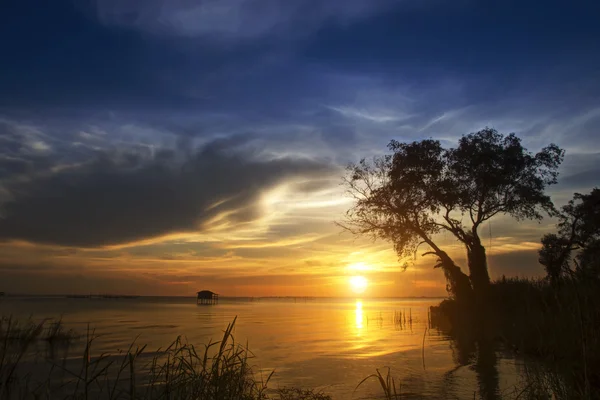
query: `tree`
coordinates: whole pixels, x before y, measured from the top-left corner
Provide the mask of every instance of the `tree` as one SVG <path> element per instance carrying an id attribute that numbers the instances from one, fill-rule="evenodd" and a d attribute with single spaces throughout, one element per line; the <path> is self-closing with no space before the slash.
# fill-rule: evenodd
<path id="1" fill-rule="evenodd" d="M 487 128 L 478 132 L 463 136 L 456 148 L 444 149 L 439 141 L 430 139 L 409 143 L 402 143 L 392 140 L 388 146 L 392 154 L 376 158 L 371 162 L 364 160 L 349 166 L 344 182 L 355 203 L 347 212 L 345 221 L 339 225 L 355 234 L 366 235 L 392 242 L 399 257 L 404 258 L 415 253 L 422 244 L 429 248 L 423 255 L 435 255 L 437 259 L 436 267 L 442 268 L 448 281 L 449 290 L 455 297 L 469 300 L 472 292 L 478 297 L 484 293 L 489 282 L 486 254 L 478 233 L 481 224 L 498 214 L 507 214 L 519 219 L 541 219 L 541 211 L 552 212 L 554 208 L 550 199 L 544 192 L 546 186 L 556 183 L 558 165 L 562 162 L 564 152 L 555 145 L 550 145 L 534 155 L 528 152 L 514 134 L 505 136 L 492 129 Z M 470 277 L 466 276 L 438 242 L 436 235 L 442 231 L 448 231 L 466 247 Z"/>
<path id="2" fill-rule="evenodd" d="M 448 282 L 448 291 L 459 300 L 470 300 L 472 290 L 467 277 L 444 250 L 434 242 L 434 235 L 442 229 L 434 217 L 439 208 L 438 201 L 431 196 L 431 188 L 440 184 L 443 168 L 443 149 L 438 141 L 426 140 L 407 144 L 393 141 L 388 146 L 395 154 L 375 158 L 372 163 L 363 159 L 358 164 L 350 165 L 344 181 L 349 193 L 355 200 L 355 205 L 346 212 L 346 222 L 339 224 L 344 228 L 355 234 L 372 236 L 373 238 L 391 241 L 397 254 L 401 258 L 412 256 L 421 245 L 427 245 L 431 251 L 424 253 L 437 256 L 436 267 L 442 267 Z"/>
<path id="3" fill-rule="evenodd" d="M 457 148 L 448 150 L 446 157 L 449 171 L 450 193 L 448 204 L 443 207 L 447 210 L 454 209 L 469 217 L 466 227 L 461 221 L 446 218 L 447 228 L 465 245 L 471 281 L 476 292 L 484 292 L 489 282 L 486 253 L 481 241 L 478 230 L 484 222 L 499 214 L 507 214 L 518 220 L 531 219 L 540 220 L 544 217 L 542 213 L 555 214 L 555 208 L 549 196 L 545 194 L 546 187 L 557 183 L 558 169 L 564 157 L 564 151 L 554 144 L 550 144 L 534 155 L 530 153 L 523 147 L 519 138 L 513 133 L 505 136 L 492 129 L 486 129 L 462 137 Z"/>
<path id="4" fill-rule="evenodd" d="M 569 240 L 555 234 L 547 234 L 542 239 L 542 249 L 539 250 L 539 262 L 544 266 L 548 278 L 552 285 L 557 285 L 560 281 L 562 276 L 566 273 L 569 268 L 570 256 L 571 251 L 570 248 Z"/>
<path id="5" fill-rule="evenodd" d="M 600 277 L 600 189 L 595 188 L 588 194 L 575 193 L 573 199 L 563 207 L 559 215 L 558 234 L 546 234 L 542 239 L 542 247 L 539 252 L 539 261 L 545 267 L 549 280 L 554 284 L 558 283 L 561 277 L 574 272 L 586 277 Z M 576 253 L 575 258 L 572 253 Z"/>

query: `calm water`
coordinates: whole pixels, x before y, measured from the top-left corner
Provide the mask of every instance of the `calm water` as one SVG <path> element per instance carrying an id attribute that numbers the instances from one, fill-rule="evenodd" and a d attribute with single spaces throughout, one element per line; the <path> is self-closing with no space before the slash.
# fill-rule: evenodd
<path id="1" fill-rule="evenodd" d="M 99 337 L 92 348 L 97 354 L 124 349 L 135 339 L 152 350 L 168 345 L 180 334 L 193 344 L 204 344 L 210 339 L 218 340 L 226 326 L 237 315 L 235 337 L 238 342 L 247 341 L 255 356 L 253 363 L 263 371 L 275 370 L 274 385 L 318 388 L 338 399 L 376 398 L 381 393 L 375 381 L 369 382 L 354 391 L 357 384 L 377 369 L 390 367 L 394 377 L 402 383 L 402 393 L 415 393 L 415 398 L 472 398 L 483 391 L 506 393 L 519 381 L 520 363 L 498 351 L 492 352 L 483 363 L 452 341 L 432 329 L 426 331 L 428 306 L 439 303 L 436 299 L 343 300 L 339 299 L 304 300 L 266 299 L 252 302 L 240 299 L 222 299 L 217 306 L 197 306 L 192 298 L 85 299 L 53 298 L 8 298 L 0 299 L 0 315 L 10 315 L 38 320 L 45 318 L 61 318 L 67 327 L 84 334 L 89 323 Z M 406 324 L 400 325 L 394 321 L 394 312 L 406 312 Z M 70 354 L 80 355 L 82 343 L 71 346 Z M 407 321 L 412 313 L 412 326 Z"/>

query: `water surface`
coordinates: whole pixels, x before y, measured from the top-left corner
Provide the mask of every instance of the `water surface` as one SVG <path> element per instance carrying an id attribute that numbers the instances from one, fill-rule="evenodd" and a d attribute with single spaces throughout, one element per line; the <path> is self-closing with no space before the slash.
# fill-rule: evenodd
<path id="1" fill-rule="evenodd" d="M 180 334 L 192 344 L 202 344 L 219 339 L 226 326 L 237 316 L 234 334 L 238 342 L 246 342 L 256 357 L 252 362 L 260 372 L 275 370 L 273 385 L 318 388 L 338 399 L 377 398 L 381 393 L 375 381 L 368 381 L 357 390 L 355 385 L 377 369 L 390 371 L 400 384 L 402 392 L 417 398 L 455 398 L 491 397 L 509 392 L 519 381 L 520 363 L 504 352 L 493 350 L 486 358 L 478 357 L 435 330 L 428 328 L 428 307 L 438 303 L 441 299 L 254 299 L 222 299 L 216 306 L 197 306 L 194 298 L 170 297 L 144 297 L 129 299 L 112 299 L 41 297 L 8 297 L 0 300 L 0 314 L 40 320 L 44 318 L 61 318 L 66 326 L 84 334 L 89 324 L 97 336 L 92 351 L 97 355 L 124 349 L 134 340 L 152 350 L 167 346 Z M 73 356 L 82 354 L 83 341 L 73 345 L 68 352 Z"/>

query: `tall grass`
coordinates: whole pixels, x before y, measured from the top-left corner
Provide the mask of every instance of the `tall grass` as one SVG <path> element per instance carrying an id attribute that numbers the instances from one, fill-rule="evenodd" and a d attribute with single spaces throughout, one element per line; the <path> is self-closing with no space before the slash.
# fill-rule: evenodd
<path id="1" fill-rule="evenodd" d="M 396 380 L 392 377 L 390 368 L 388 368 L 385 377 L 377 368 L 375 373 L 370 375 L 365 378 L 356 386 L 355 391 L 362 385 L 367 381 L 371 379 L 375 379 L 379 384 L 383 394 L 385 400 L 398 400 L 402 398 L 402 394 L 401 391 L 402 387 L 400 383 L 396 384 Z"/>
<path id="2" fill-rule="evenodd" d="M 531 354 L 544 359 L 555 370 L 564 372 L 565 377 L 584 398 L 589 398 L 593 392 L 600 392 L 600 283 L 594 279 L 573 279 L 564 279 L 560 285 L 551 285 L 545 281 L 506 279 L 496 282 L 493 286 L 494 308 L 497 319 L 497 330 L 503 334 L 502 339 L 514 346 L 516 351 L 526 354 Z"/>
<path id="3" fill-rule="evenodd" d="M 0 399 L 10 395 L 12 387 L 17 385 L 22 381 L 19 373 L 26 356 L 41 342 L 46 342 L 52 350 L 57 346 L 64 345 L 76 339 L 77 335 L 71 330 L 65 330 L 61 321 L 50 321 L 46 320 L 36 323 L 31 320 L 22 321 L 16 320 L 10 317 L 0 317 Z M 29 375 L 24 378 L 29 380 Z"/>
<path id="4" fill-rule="evenodd" d="M 228 325 L 221 340 L 197 347 L 178 337 L 170 346 L 152 353 L 146 353 L 146 346 L 138 347 L 133 343 L 127 350 L 116 355 L 104 354 L 96 357 L 92 356 L 94 343 L 97 336 L 88 327 L 83 354 L 74 362 L 58 363 L 54 360 L 47 360 L 42 366 L 30 363 L 31 350 L 36 341 L 43 340 L 53 341 L 68 337 L 74 340 L 75 336 L 63 329 L 61 323 L 46 325 L 46 321 L 36 325 L 19 323 L 10 318 L 1 319 L 0 332 L 2 343 L 0 350 L 0 400 L 53 399 L 100 399 L 115 400 L 119 399 L 164 400 L 188 399 L 201 400 L 329 400 L 329 396 L 316 391 L 285 388 L 276 390 L 267 388 L 273 373 L 263 376 L 255 373 L 249 361 L 253 356 L 246 346 L 236 343 L 232 334 L 236 320 Z"/>
<path id="5" fill-rule="evenodd" d="M 458 308 L 457 304 L 448 300 L 432 311 L 432 324 L 456 337 L 465 336 L 465 331 L 475 328 L 480 331 L 471 334 L 477 341 L 483 328 L 487 337 L 505 344 L 512 351 L 524 357 L 534 357 L 544 367 L 528 371 L 521 398 L 534 398 L 542 392 L 557 398 L 574 398 L 585 399 L 598 398 L 600 391 L 600 282 L 593 278 L 582 279 L 575 276 L 563 279 L 558 285 L 552 285 L 546 280 L 504 278 L 491 284 L 485 315 L 475 315 L 470 322 L 466 322 L 465 311 Z"/>
<path id="6" fill-rule="evenodd" d="M 29 320 L 23 323 L 10 318 L 0 319 L 0 400 L 54 399 L 163 400 L 331 400 L 331 396 L 311 390 L 292 388 L 273 388 L 269 386 L 273 373 L 262 375 L 251 366 L 253 356 L 246 346 L 236 342 L 232 333 L 236 322 L 235 318 L 224 331 L 221 340 L 198 346 L 188 343 L 179 336 L 169 347 L 152 352 L 133 343 L 126 350 L 113 354 L 93 355 L 97 336 L 89 328 L 84 336 L 80 337 L 65 329 L 60 321 L 35 324 Z M 501 398 L 518 399 L 554 398 L 558 399 L 593 398 L 594 385 L 577 387 L 550 365 L 526 365 L 521 384 L 502 393 Z M 82 354 L 75 359 L 57 361 L 53 358 L 47 358 L 41 363 L 33 362 L 32 353 L 38 344 L 68 343 L 80 339 L 84 340 Z M 406 392 L 401 383 L 393 378 L 389 367 L 386 373 L 377 370 L 358 384 L 356 390 L 369 380 L 378 381 L 381 390 L 379 399 L 391 400 L 419 397 L 414 393 Z M 510 307 L 510 302 L 520 299 L 516 294 L 523 291 L 523 296 L 534 298 L 528 291 L 533 287 L 537 290 L 545 287 L 541 283 L 515 280 L 497 283 L 497 295 L 502 291 L 511 292 L 516 296 L 503 306 Z M 498 326 L 505 324 L 506 315 L 496 314 Z M 505 329 L 512 335 L 503 339 L 508 343 L 509 338 L 518 338 L 520 333 Z M 476 392 L 473 398 L 488 398 L 482 387 L 482 392 Z M 590 367 L 596 355 L 586 353 Z M 588 341 L 588 350 L 596 350 L 594 341 Z M 549 339 L 541 348 L 548 352 L 547 343 L 556 343 Z M 525 310 L 533 311 L 533 305 L 524 306 Z M 511 324 L 511 329 L 526 329 Z M 595 376 L 590 370 L 589 377 Z"/>

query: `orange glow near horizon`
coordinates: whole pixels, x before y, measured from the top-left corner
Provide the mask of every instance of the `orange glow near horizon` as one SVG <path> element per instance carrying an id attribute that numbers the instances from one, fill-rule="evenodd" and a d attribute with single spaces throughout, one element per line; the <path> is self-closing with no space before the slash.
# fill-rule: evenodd
<path id="1" fill-rule="evenodd" d="M 432 257 L 418 257 L 411 261 L 408 270 L 402 272 L 401 263 L 391 245 L 384 241 L 375 242 L 340 232 L 330 221 L 338 219 L 345 206 L 299 207 L 302 201 L 323 202 L 335 197 L 332 193 L 292 203 L 288 191 L 280 189 L 269 194 L 268 201 L 278 203 L 277 209 L 250 223 L 241 223 L 233 227 L 174 233 L 109 246 L 81 247 L 34 243 L 18 240 L 0 242 L 0 259 L 5 266 L 1 271 L 12 284 L 12 292 L 28 294 L 87 294 L 92 293 L 115 294 L 193 296 L 198 290 L 210 289 L 224 296 L 297 296 L 336 297 L 361 296 L 364 300 L 371 297 L 420 296 L 446 296 L 446 282 L 442 272 L 432 268 Z M 532 254 L 530 264 L 536 265 L 538 243 L 498 234 L 488 252 L 492 256 L 508 254 L 523 255 Z M 459 265 L 466 265 L 461 247 L 442 237 L 439 241 L 457 261 Z M 506 271 L 491 257 L 489 270 L 493 277 Z M 278 207 L 285 198 L 289 208 Z"/>

